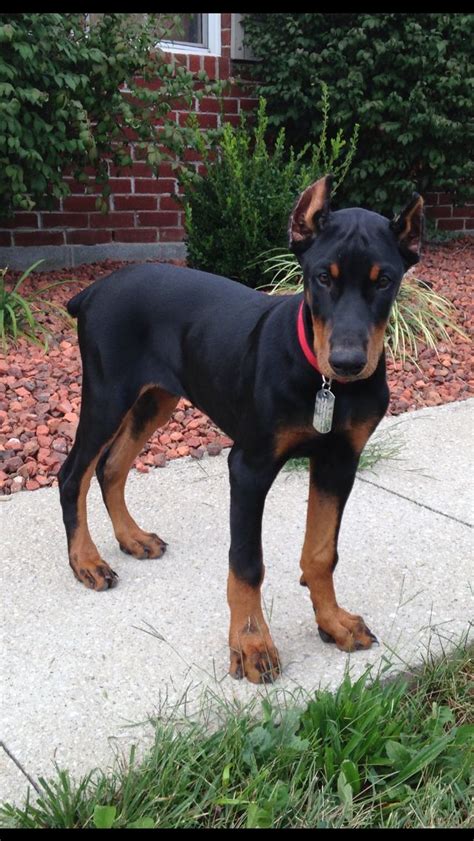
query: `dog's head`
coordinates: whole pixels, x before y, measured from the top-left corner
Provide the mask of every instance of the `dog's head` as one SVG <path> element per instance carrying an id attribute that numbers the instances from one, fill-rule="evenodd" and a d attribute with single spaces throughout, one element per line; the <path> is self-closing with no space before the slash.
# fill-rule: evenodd
<path id="1" fill-rule="evenodd" d="M 423 218 L 423 199 L 416 193 L 401 213 L 391 221 L 376 213 L 360 208 L 350 208 L 337 211 L 330 211 L 331 176 L 327 175 L 308 187 L 299 197 L 289 222 L 290 245 L 303 268 L 305 299 L 311 311 L 314 335 L 314 348 L 320 369 L 325 376 L 352 381 L 367 378 L 374 372 L 383 349 L 384 334 L 389 315 L 404 273 L 419 260 Z"/>

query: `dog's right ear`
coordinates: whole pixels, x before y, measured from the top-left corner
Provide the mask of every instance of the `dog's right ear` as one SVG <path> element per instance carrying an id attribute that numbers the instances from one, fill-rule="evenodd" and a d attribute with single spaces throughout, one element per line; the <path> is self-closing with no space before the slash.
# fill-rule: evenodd
<path id="1" fill-rule="evenodd" d="M 289 237 L 291 250 L 298 255 L 307 249 L 312 243 L 317 233 L 321 231 L 325 224 L 330 212 L 330 201 L 333 175 L 326 175 L 308 187 L 299 197 L 289 221 Z"/>

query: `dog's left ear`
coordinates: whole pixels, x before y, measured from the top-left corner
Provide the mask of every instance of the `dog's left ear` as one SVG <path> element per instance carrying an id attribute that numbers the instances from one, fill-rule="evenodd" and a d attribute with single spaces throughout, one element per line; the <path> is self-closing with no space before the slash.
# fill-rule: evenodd
<path id="1" fill-rule="evenodd" d="M 290 248 L 297 254 L 301 253 L 311 245 L 315 236 L 324 227 L 330 212 L 329 208 L 333 175 L 326 175 L 308 187 L 299 197 L 289 221 L 289 232 Z"/>
<path id="2" fill-rule="evenodd" d="M 413 193 L 412 199 L 400 214 L 391 221 L 390 226 L 398 241 L 401 252 L 409 265 L 415 264 L 420 258 L 421 240 L 423 229 L 424 214 L 423 212 L 424 202 L 422 197 L 417 193 Z"/>

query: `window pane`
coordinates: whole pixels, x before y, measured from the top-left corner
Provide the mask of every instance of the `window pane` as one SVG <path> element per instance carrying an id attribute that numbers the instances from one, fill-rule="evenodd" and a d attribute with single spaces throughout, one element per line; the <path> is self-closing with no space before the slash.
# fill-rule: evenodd
<path id="1" fill-rule="evenodd" d="M 171 27 L 166 34 L 166 40 L 176 42 L 180 42 L 203 45 L 204 44 L 203 35 L 203 15 L 196 13 L 187 13 L 174 16 L 180 18 L 180 25 Z"/>

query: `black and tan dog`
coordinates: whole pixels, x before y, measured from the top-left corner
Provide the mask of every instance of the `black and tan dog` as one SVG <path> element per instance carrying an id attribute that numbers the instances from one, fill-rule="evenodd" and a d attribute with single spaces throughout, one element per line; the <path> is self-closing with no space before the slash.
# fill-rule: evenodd
<path id="1" fill-rule="evenodd" d="M 122 269 L 98 281 L 71 300 L 68 311 L 78 317 L 78 334 L 83 363 L 82 405 L 76 441 L 58 477 L 71 566 L 76 577 L 88 587 L 101 591 L 115 585 L 118 576 L 99 555 L 87 526 L 86 496 L 95 470 L 120 548 L 136 558 L 159 558 L 167 546 L 156 534 L 144 532 L 130 516 L 123 497 L 128 468 L 154 430 L 166 423 L 182 395 L 211 417 L 235 442 L 228 459 L 231 495 L 228 601 L 230 606 L 230 673 L 235 677 L 246 677 L 253 682 L 273 680 L 280 671 L 279 657 L 262 612 L 260 591 L 264 574 L 261 540 L 261 524 L 266 494 L 287 458 L 298 455 L 310 458 L 310 485 L 306 532 L 301 559 L 302 581 L 309 589 L 321 637 L 345 651 L 370 647 L 375 639 L 361 617 L 347 612 L 336 601 L 333 578 L 342 513 L 353 484 L 360 453 L 385 412 L 389 397 L 385 373 L 384 330 L 404 272 L 418 260 L 424 201 L 417 195 L 394 222 L 364 209 L 329 210 L 330 176 L 324 177 L 302 192 L 290 220 L 290 241 L 304 272 L 304 294 L 271 297 L 215 275 L 168 265 L 138 265 Z"/>

